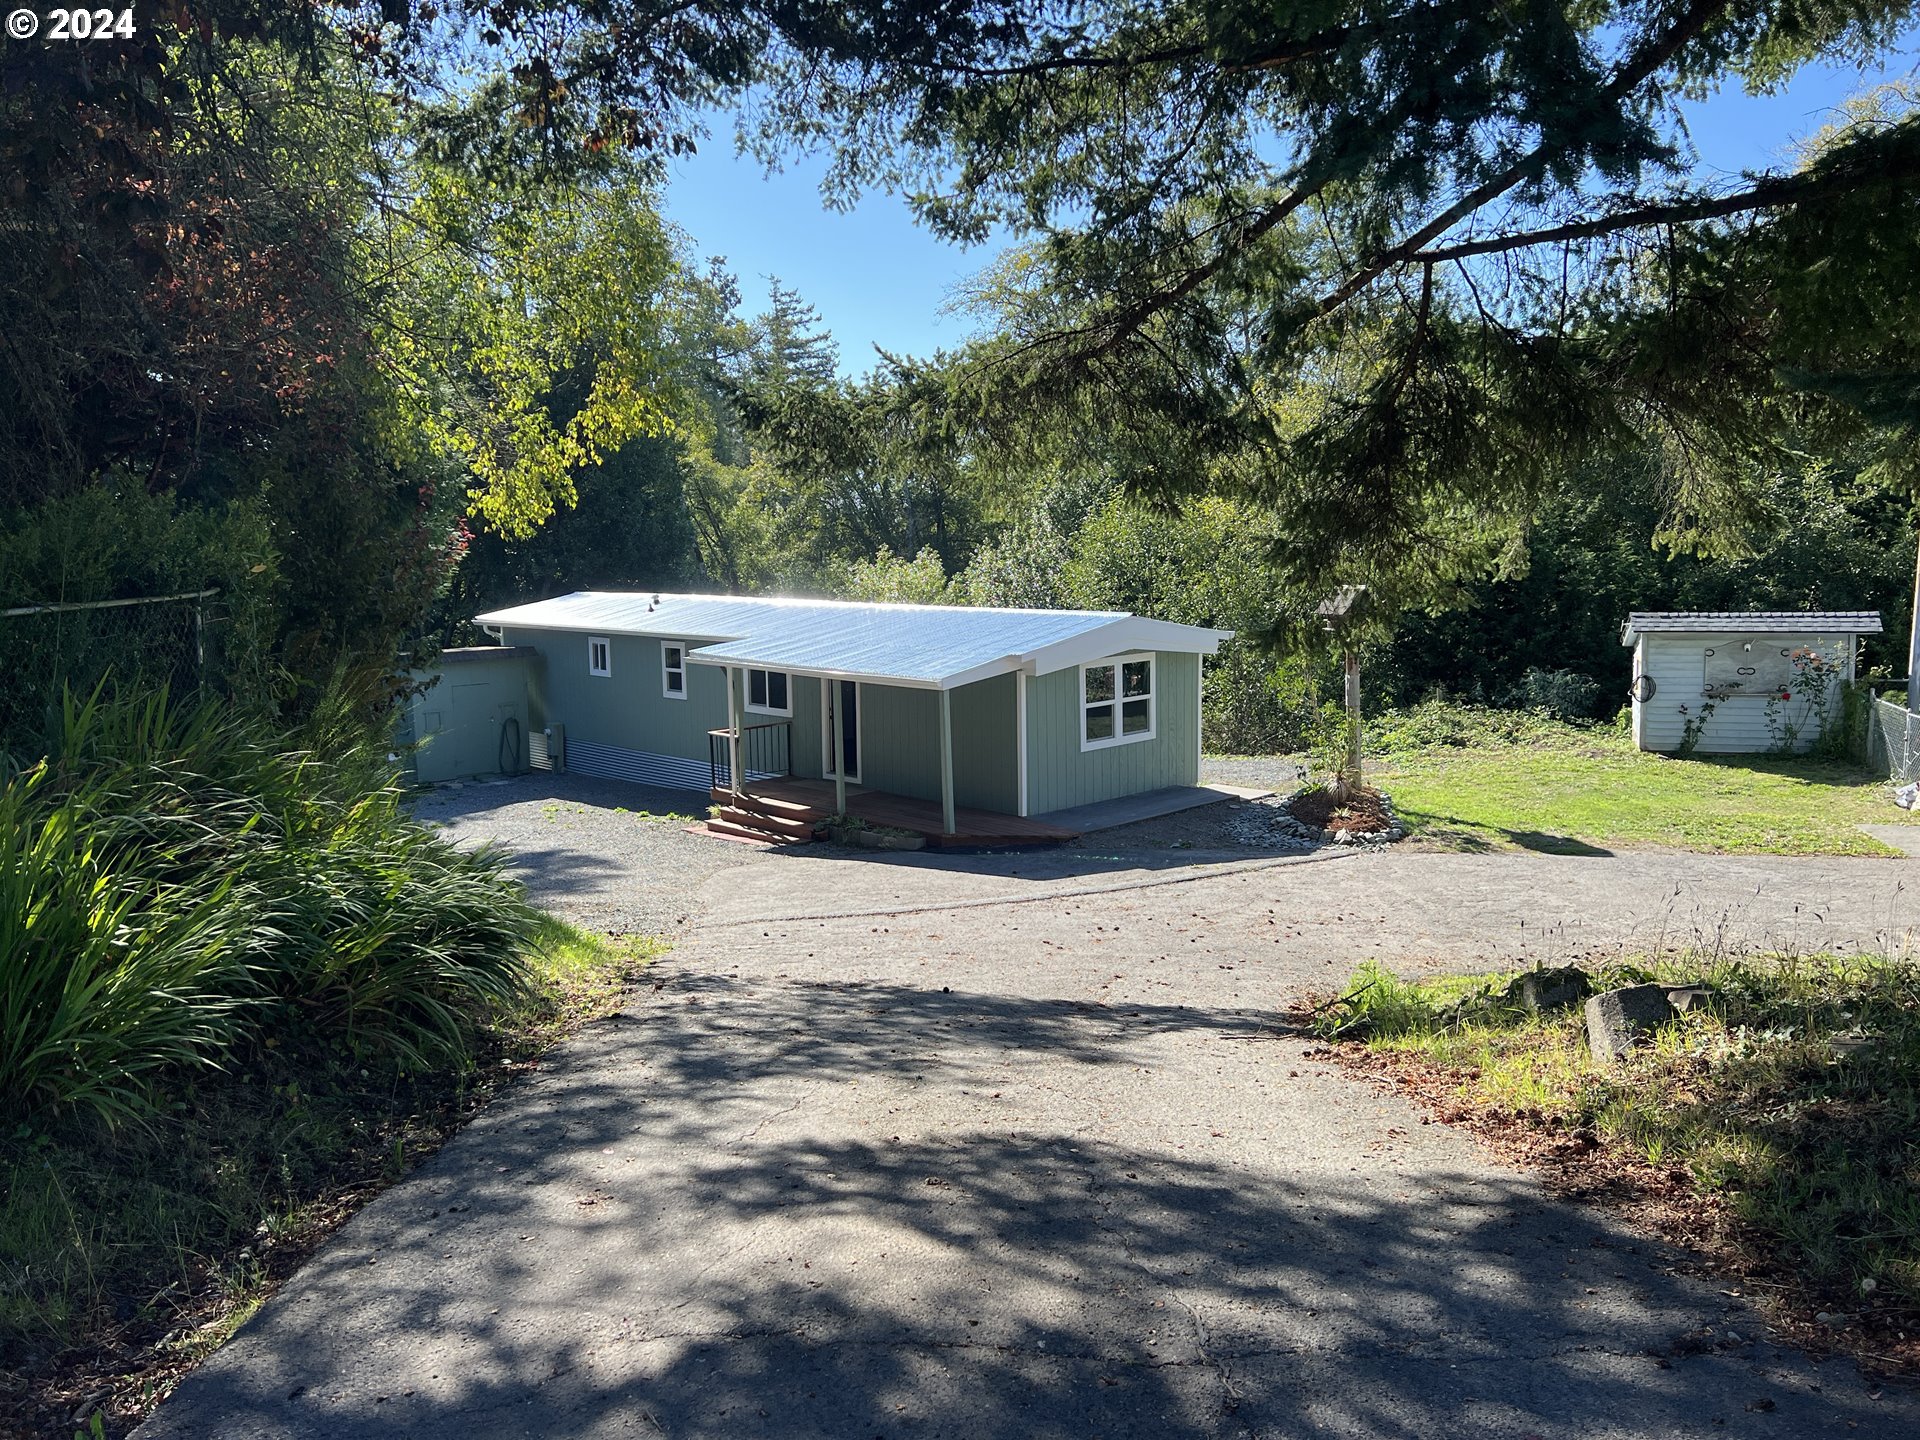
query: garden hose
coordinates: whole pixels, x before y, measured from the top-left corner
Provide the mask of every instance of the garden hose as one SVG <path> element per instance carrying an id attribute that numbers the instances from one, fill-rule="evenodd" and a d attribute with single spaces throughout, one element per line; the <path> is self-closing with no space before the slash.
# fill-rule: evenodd
<path id="1" fill-rule="evenodd" d="M 518 774 L 520 769 L 521 743 L 520 723 L 517 718 L 509 717 L 502 725 L 498 759 L 501 773 L 507 775 Z"/>

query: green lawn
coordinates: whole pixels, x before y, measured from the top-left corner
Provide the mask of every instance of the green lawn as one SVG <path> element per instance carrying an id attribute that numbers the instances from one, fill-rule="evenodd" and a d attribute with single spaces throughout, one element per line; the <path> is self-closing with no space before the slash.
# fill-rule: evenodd
<path id="1" fill-rule="evenodd" d="M 1721 853 L 1888 855 L 1900 853 L 1858 831 L 1856 823 L 1909 823 L 1913 817 L 1890 803 L 1888 784 L 1850 767 L 1806 760 L 1741 757 L 1682 759 L 1639 752 L 1618 731 L 1535 722 L 1507 738 L 1465 733 L 1466 744 L 1431 743 L 1393 750 L 1372 760 L 1369 780 L 1389 792 L 1412 833 L 1426 841 L 1464 849 L 1520 849 L 1578 854 L 1619 847 L 1648 846 Z"/>

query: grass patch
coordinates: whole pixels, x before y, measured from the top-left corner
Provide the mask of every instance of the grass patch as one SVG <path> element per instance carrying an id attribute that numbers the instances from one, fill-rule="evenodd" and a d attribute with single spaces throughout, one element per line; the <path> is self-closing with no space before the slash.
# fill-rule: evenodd
<path id="1" fill-rule="evenodd" d="M 1420 1080 L 1417 1088 L 1449 1119 L 1469 1118 L 1556 1135 L 1586 1136 L 1603 1151 L 1678 1182 L 1722 1217 L 1725 1243 L 1776 1274 L 1800 1320 L 1819 1313 L 1868 1348 L 1894 1352 L 1904 1368 L 1920 1365 L 1920 967 L 1903 960 L 1821 957 L 1617 966 L 1596 977 L 1601 987 L 1650 979 L 1712 986 L 1706 1007 L 1684 1013 L 1618 1066 L 1600 1067 L 1588 1055 L 1580 1009 L 1532 1013 L 1505 999 L 1511 974 L 1406 983 L 1373 966 L 1361 971 L 1342 999 L 1317 1011 L 1313 1023 L 1329 1039 L 1356 1037 L 1370 1055 Z"/>
<path id="2" fill-rule="evenodd" d="M 1909 823 L 1910 815 L 1889 804 L 1887 781 L 1847 765 L 1801 758 L 1705 757 L 1681 759 L 1638 751 L 1616 727 L 1568 724 L 1535 714 L 1432 704 L 1370 722 L 1368 739 L 1376 754 L 1367 781 L 1389 792 L 1410 835 L 1458 849 L 1582 854 L 1617 846 L 1652 846 L 1703 852 L 1890 856 L 1900 853 L 1856 829 L 1857 822 Z"/>
<path id="3" fill-rule="evenodd" d="M 226 1070 L 182 1070 L 157 1094 L 154 1114 L 142 1124 L 110 1129 L 83 1109 L 0 1131 L 0 1433 L 69 1435 L 74 1409 L 105 1392 L 106 1434 L 121 1435 L 190 1367 L 216 1348 L 335 1225 L 442 1144 L 502 1084 L 536 1063 L 540 1052 L 581 1024 L 614 1012 L 627 988 L 663 944 L 643 937 L 602 937 L 549 920 L 526 955 L 533 982 L 510 1004 L 477 1021 L 461 1056 L 413 1069 L 390 1056 L 359 1055 L 288 1026 L 270 1033 Z"/>

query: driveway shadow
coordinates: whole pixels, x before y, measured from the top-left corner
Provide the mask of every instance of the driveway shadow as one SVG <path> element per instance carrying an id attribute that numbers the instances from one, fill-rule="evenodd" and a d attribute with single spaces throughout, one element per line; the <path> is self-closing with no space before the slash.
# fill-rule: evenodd
<path id="1" fill-rule="evenodd" d="M 160 1410 L 146 1434 L 476 1440 L 510 1436 L 845 1437 L 1399 1436 L 1911 1433 L 1917 1408 L 1899 1394 L 1871 1401 L 1846 1366 L 1821 1369 L 1764 1343 L 1741 1303 L 1673 1275 L 1676 1257 L 1590 1214 L 1547 1203 L 1525 1179 L 1434 1157 L 1457 1151 L 1339 1115 L 1374 1103 L 1346 1083 L 1283 1086 L 1300 1048 L 1271 1038 L 1259 1010 L 1081 1003 L 888 984 L 754 983 L 685 976 L 589 1035 L 369 1210 Z M 1257 1145 L 1221 1133 L 1265 1122 L 1276 1132 Z M 1271 1106 L 1244 1103 L 1271 1080 Z"/>

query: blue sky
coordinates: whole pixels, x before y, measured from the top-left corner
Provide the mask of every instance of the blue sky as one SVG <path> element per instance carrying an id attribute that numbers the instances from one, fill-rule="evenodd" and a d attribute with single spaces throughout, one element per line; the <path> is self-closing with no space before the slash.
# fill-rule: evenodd
<path id="1" fill-rule="evenodd" d="M 875 346 L 912 356 L 959 345 L 969 333 L 969 317 L 940 313 L 955 284 L 984 267 L 993 257 L 989 246 L 965 250 L 945 244 L 915 225 L 903 201 L 889 194 L 870 194 L 850 213 L 827 210 L 818 193 L 821 163 L 801 161 L 770 177 L 757 162 L 732 153 L 730 126 L 723 121 L 698 155 L 676 163 L 668 192 L 667 213 L 693 237 L 699 255 L 722 255 L 740 279 L 749 313 L 764 300 L 769 276 L 777 276 L 816 307 L 839 344 L 843 371 L 862 374 L 876 364 Z M 1913 74 L 1912 53 L 1866 75 L 1852 67 L 1806 69 L 1780 94 L 1755 98 L 1735 89 L 1688 107 L 1689 123 L 1704 168 L 1722 173 L 1765 168 L 1781 161 L 1793 142 L 1825 124 L 1834 106 L 1869 84 Z"/>

